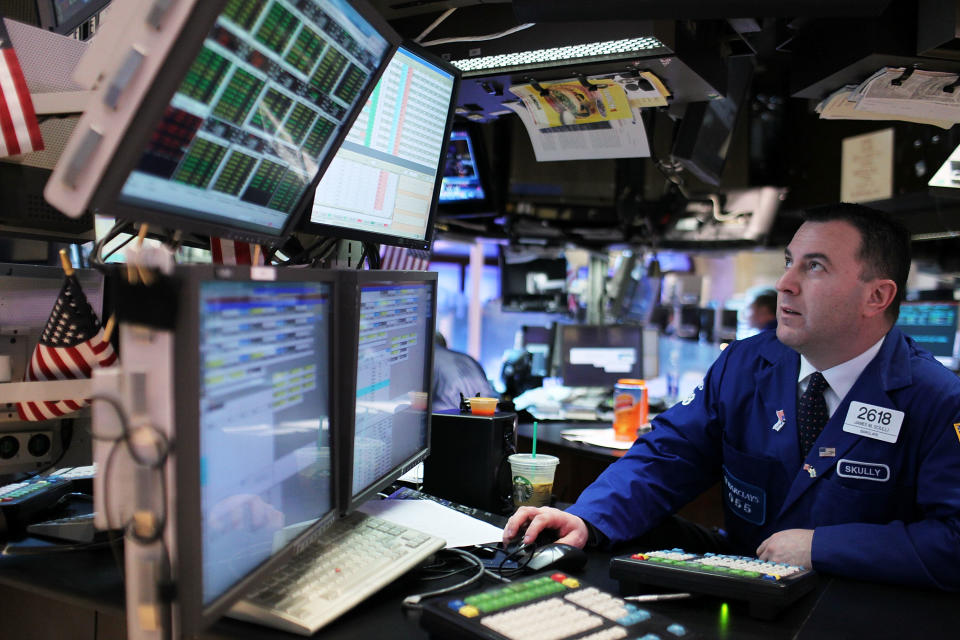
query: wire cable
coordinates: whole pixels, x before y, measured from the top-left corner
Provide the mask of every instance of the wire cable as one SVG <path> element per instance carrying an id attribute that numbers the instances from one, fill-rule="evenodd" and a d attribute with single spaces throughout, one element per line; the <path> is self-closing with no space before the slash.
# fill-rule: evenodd
<path id="1" fill-rule="evenodd" d="M 470 563 L 476 566 L 478 570 L 469 578 L 454 585 L 447 587 L 408 596 L 402 601 L 402 606 L 406 608 L 418 609 L 423 607 L 420 603 L 423 599 L 437 596 L 456 591 L 476 582 L 485 575 L 486 569 L 481 560 L 474 555 L 459 549 L 446 549 L 442 552 L 451 553 L 459 556 Z"/>
<path id="2" fill-rule="evenodd" d="M 457 10 L 455 6 L 454 8 L 450 8 L 445 11 L 419 34 L 413 41 L 417 43 L 421 43 L 422 39 L 430 33 L 448 17 Z"/>
<path id="3" fill-rule="evenodd" d="M 420 43 L 421 45 L 426 47 L 458 42 L 472 42 L 494 40 L 533 27 L 537 23 L 525 23 L 500 32 L 490 34 L 473 36 L 466 36 L 442 38 Z"/>

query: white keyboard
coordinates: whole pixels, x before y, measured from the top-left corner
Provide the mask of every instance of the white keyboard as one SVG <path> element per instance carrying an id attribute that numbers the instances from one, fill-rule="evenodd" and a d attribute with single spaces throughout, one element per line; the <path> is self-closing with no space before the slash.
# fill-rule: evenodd
<path id="1" fill-rule="evenodd" d="M 422 562 L 445 545 L 444 540 L 385 520 L 360 513 L 355 513 L 335 523 L 316 541 L 281 567 L 253 593 L 233 606 L 227 616 L 302 635 L 311 635 L 324 626 Z"/>

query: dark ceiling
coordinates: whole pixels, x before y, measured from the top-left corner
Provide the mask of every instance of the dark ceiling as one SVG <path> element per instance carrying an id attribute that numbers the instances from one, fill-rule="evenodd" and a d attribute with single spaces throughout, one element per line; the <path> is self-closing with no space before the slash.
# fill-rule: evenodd
<path id="1" fill-rule="evenodd" d="M 771 1 L 632 0 L 370 0 L 404 38 L 415 39 L 448 9 L 455 9 L 423 38 L 423 42 L 496 33 L 529 23 L 534 25 L 503 38 L 470 42 L 449 42 L 429 47 L 433 52 L 452 60 L 593 41 L 653 33 L 670 49 L 652 58 L 553 65 L 546 68 L 465 78 L 460 94 L 461 116 L 482 124 L 499 201 L 491 215 L 467 218 L 441 215 L 439 228 L 451 234 L 533 237 L 588 246 L 605 246 L 622 242 L 664 245 L 667 232 L 697 202 L 715 195 L 722 199 L 732 190 L 769 185 L 785 188 L 786 195 L 771 231 L 758 242 L 767 245 L 783 244 L 798 224 L 800 208 L 839 201 L 841 143 L 845 137 L 892 127 L 895 135 L 894 198 L 873 204 L 901 218 L 915 234 L 939 234 L 960 227 L 960 209 L 952 199 L 929 194 L 926 183 L 960 141 L 955 129 L 888 121 L 827 121 L 813 112 L 818 101 L 846 84 L 857 84 L 883 66 L 915 66 L 922 69 L 960 72 L 960 4 L 954 0 L 786 0 Z M 494 115 L 503 99 L 502 86 L 531 79 L 561 79 L 575 74 L 643 67 L 661 74 L 674 94 L 670 106 L 645 110 L 644 117 L 651 145 L 651 159 L 563 162 L 538 169 L 569 181 L 610 175 L 611 194 L 594 202 L 518 196 L 510 187 L 533 160 L 515 115 Z M 689 104 L 725 95 L 731 59 L 747 58 L 754 68 L 748 96 L 739 112 L 719 186 L 705 183 L 671 163 L 677 133 Z M 925 251 L 956 253 L 956 240 L 924 242 Z M 699 248 L 758 244 L 754 241 L 693 242 Z"/>

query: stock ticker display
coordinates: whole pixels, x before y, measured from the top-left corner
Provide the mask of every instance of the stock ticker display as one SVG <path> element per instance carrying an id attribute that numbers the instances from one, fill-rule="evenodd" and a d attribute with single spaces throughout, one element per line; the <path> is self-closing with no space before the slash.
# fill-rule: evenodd
<path id="1" fill-rule="evenodd" d="M 230 217 L 256 227 L 281 228 L 316 173 L 331 143 L 389 48 L 388 42 L 343 0 L 231 0 L 219 16 L 157 126 L 138 165 L 123 187 L 121 196 L 134 203 L 145 200 L 195 212 L 227 210 Z"/>

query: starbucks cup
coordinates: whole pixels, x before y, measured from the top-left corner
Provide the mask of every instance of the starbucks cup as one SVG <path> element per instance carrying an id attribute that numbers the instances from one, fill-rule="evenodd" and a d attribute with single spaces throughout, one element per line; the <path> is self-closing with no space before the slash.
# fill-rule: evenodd
<path id="1" fill-rule="evenodd" d="M 511 466 L 513 486 L 513 501 L 515 506 L 549 506 L 552 493 L 555 469 L 559 461 L 557 457 L 544 454 L 524 454 L 511 454 L 508 459 Z"/>

